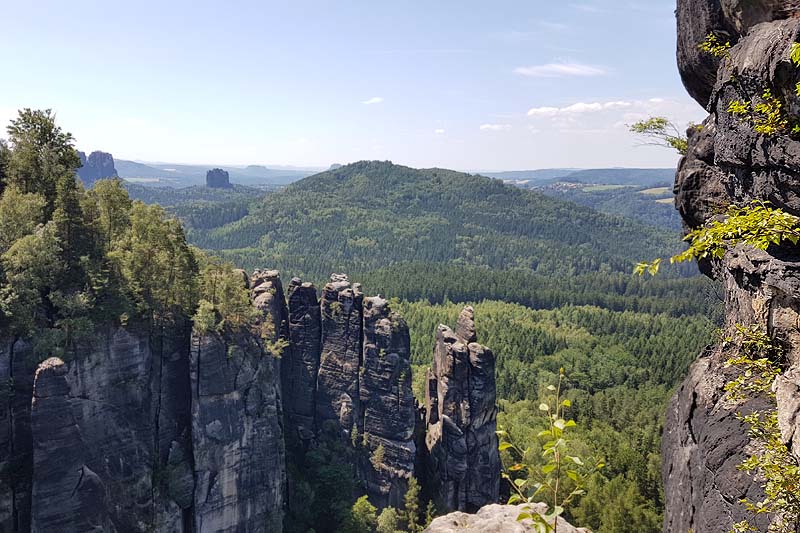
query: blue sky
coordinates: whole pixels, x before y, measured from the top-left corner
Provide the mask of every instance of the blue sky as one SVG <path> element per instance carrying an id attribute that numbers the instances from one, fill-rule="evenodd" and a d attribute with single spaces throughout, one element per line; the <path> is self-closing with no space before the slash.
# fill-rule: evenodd
<path id="1" fill-rule="evenodd" d="M 79 149 L 111 151 L 118 158 L 183 163 L 325 165 L 365 159 L 384 159 L 419 167 L 439 166 L 464 170 L 502 170 L 559 167 L 635 166 L 673 166 L 678 158 L 668 150 L 640 146 L 624 125 L 651 114 L 667 115 L 680 124 L 701 120 L 705 112 L 685 94 L 674 63 L 674 0 L 403 1 L 228 1 L 100 2 L 45 0 L 30 2 L 0 0 L 4 23 L 0 38 L 0 123 L 4 126 L 20 107 L 53 108 L 61 124 L 75 135 Z"/>

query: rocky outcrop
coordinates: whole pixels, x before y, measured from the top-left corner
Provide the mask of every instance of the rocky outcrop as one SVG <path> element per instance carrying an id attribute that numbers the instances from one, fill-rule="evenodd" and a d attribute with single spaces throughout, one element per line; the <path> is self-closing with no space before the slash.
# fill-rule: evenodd
<path id="1" fill-rule="evenodd" d="M 368 297 L 363 300 L 363 363 L 359 371 L 359 391 L 362 443 L 368 456 L 362 458 L 361 470 L 371 502 L 381 508 L 386 506 L 401 507 L 409 478 L 413 476 L 416 456 L 414 437 L 416 406 L 411 387 L 410 338 L 407 325 L 400 316 L 392 312 L 388 302 L 380 297 Z M 382 461 L 374 460 L 382 454 Z"/>
<path id="2" fill-rule="evenodd" d="M 195 335 L 191 355 L 192 395 L 192 431 L 194 458 L 194 480 L 195 524 L 198 531 L 232 532 L 245 531 L 280 531 L 282 526 L 284 497 L 285 473 L 283 432 L 274 359 L 265 349 L 261 339 L 248 331 L 235 334 L 217 334 Z"/>
<path id="3" fill-rule="evenodd" d="M 76 172 L 85 186 L 89 187 L 97 181 L 101 179 L 119 177 L 114 164 L 114 160 L 112 154 L 96 151 L 87 156 L 84 152 L 78 152 L 81 164 L 81 166 Z"/>
<path id="4" fill-rule="evenodd" d="M 37 366 L 35 381 L 26 366 L 35 360 L 27 343 L 19 340 L 0 343 L 0 370 L 4 386 L 0 412 L 0 459 L 2 467 L 0 530 L 12 532 L 35 531 L 175 532 L 180 531 L 281 531 L 286 479 L 278 369 L 269 332 L 276 331 L 271 300 L 257 297 L 263 323 L 272 325 L 223 334 L 191 335 L 191 323 L 182 319 L 160 324 L 135 323 L 99 328 L 91 344 L 77 346 L 62 359 L 50 358 Z M 253 280 L 257 287 L 274 282 L 281 300 L 279 281 L 261 278 Z"/>
<path id="5" fill-rule="evenodd" d="M 429 391 L 428 443 L 420 436 L 419 411 L 412 393 L 410 338 L 407 325 L 383 297 L 368 297 L 343 274 L 333 275 L 318 301 L 315 287 L 296 278 L 289 283 L 288 305 L 278 271 L 258 270 L 251 277 L 240 272 L 257 312 L 249 327 L 198 332 L 187 319 L 100 327 L 92 341 L 36 365 L 30 342 L 0 336 L 0 531 L 216 532 L 281 531 L 288 486 L 285 441 L 303 444 L 292 451 L 299 457 L 329 436 L 342 439 L 358 486 L 376 507 L 401 507 L 412 475 L 426 483 L 427 468 L 445 508 L 473 510 L 498 498 L 499 468 L 495 422 L 494 356 L 477 341 L 471 307 L 461 312 L 455 332 L 441 326 Z"/>
<path id="6" fill-rule="evenodd" d="M 316 407 L 316 422 L 319 427 L 327 420 L 332 420 L 337 422 L 343 435 L 349 437 L 354 426 L 360 432 L 358 425 L 361 419 L 359 400 L 359 378 L 362 356 L 363 295 L 360 284 L 351 285 L 346 275 L 334 274 L 324 288 L 321 300 L 322 333 L 321 344 L 321 355 L 317 380 Z"/>
<path id="7" fill-rule="evenodd" d="M 290 431 L 296 431 L 299 438 L 305 442 L 313 436 L 316 407 L 316 385 L 321 353 L 321 322 L 320 307 L 315 286 L 310 283 L 304 283 L 298 278 L 292 278 L 288 290 L 288 333 L 289 345 L 282 360 L 281 368 L 282 372 L 281 382 L 284 393 L 283 403 Z"/>
<path id="8" fill-rule="evenodd" d="M 229 172 L 219 168 L 210 169 L 206 174 L 206 186 L 210 188 L 231 188 L 232 186 L 229 180 Z"/>
<path id="9" fill-rule="evenodd" d="M 469 514 L 462 512 L 454 512 L 434 519 L 424 531 L 426 533 L 523 533 L 540 531 L 533 526 L 532 519 L 516 520 L 520 513 L 527 512 L 546 513 L 548 507 L 543 502 L 529 505 L 504 505 L 494 504 L 483 507 L 474 514 Z M 583 528 L 575 528 L 564 519 L 559 517 L 558 522 L 558 531 L 562 533 L 591 533 Z"/>
<path id="10" fill-rule="evenodd" d="M 789 60 L 789 50 L 800 35 L 800 5 L 793 1 L 679 0 L 678 63 L 688 91 L 711 113 L 701 128 L 689 131 L 689 151 L 680 164 L 675 182 L 676 206 L 688 228 L 700 227 L 714 217 L 722 205 L 745 204 L 756 198 L 800 216 L 800 143 L 787 128 L 770 135 L 756 133 L 751 119 L 731 115 L 727 110 L 731 102 L 760 103 L 767 89 L 780 99 L 785 116 L 797 116 L 800 100 L 794 91 L 800 72 Z M 746 428 L 734 415 L 765 407 L 757 400 L 733 402 L 722 388 L 731 377 L 723 362 L 739 350 L 734 342 L 709 348 L 693 366 L 689 376 L 677 392 L 668 409 L 662 446 L 666 509 L 664 530 L 706 533 L 728 530 L 732 524 L 748 516 L 739 500 L 746 497 L 757 501 L 761 493 L 760 482 L 736 468 L 748 454 L 750 444 Z M 784 244 L 761 251 L 739 245 L 728 252 L 722 260 L 701 262 L 702 272 L 720 281 L 725 292 L 725 329 L 731 334 L 736 324 L 760 326 L 785 347 L 789 368 L 777 381 L 778 415 L 783 436 L 795 455 L 800 456 L 800 442 L 793 438 L 797 430 L 795 421 L 800 409 L 800 335 L 797 330 L 800 313 L 800 251 L 796 245 Z M 712 61 L 695 47 L 710 32 L 727 35 L 733 45 L 727 58 Z M 760 518 L 756 526 L 766 529 L 768 518 Z"/>
<path id="11" fill-rule="evenodd" d="M 426 377 L 425 405 L 426 417 L 426 452 L 423 462 L 425 466 L 425 483 L 437 503 L 437 509 L 473 512 L 487 504 L 497 502 L 499 497 L 500 463 L 496 430 L 496 394 L 494 374 L 495 360 L 491 350 L 477 343 L 474 322 L 474 310 L 467 306 L 460 314 L 455 332 L 445 325 L 440 325 L 437 331 L 433 364 Z"/>
<path id="12" fill-rule="evenodd" d="M 33 451 L 31 433 L 31 402 L 36 365 L 32 362 L 31 345 L 21 340 L 0 337 L 0 531 L 27 531 L 30 527 L 31 492 Z"/>

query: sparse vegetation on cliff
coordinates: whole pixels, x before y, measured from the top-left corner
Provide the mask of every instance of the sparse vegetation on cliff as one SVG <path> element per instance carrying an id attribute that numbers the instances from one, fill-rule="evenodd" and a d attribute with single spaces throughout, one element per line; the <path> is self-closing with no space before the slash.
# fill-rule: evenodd
<path id="1" fill-rule="evenodd" d="M 766 409 L 757 409 L 745 414 L 738 412 L 736 417 L 749 426 L 749 434 L 752 443 L 750 456 L 736 468 L 757 476 L 764 489 L 764 498 L 758 502 L 745 498 L 740 501 L 753 515 L 765 514 L 771 517 L 770 533 L 795 533 L 800 527 L 800 465 L 785 443 L 779 425 L 774 384 L 776 379 L 783 371 L 783 354 L 779 345 L 757 326 L 747 327 L 737 326 L 737 336 L 725 342 L 738 344 L 738 354 L 726 360 L 726 366 L 737 370 L 737 376 L 726 383 L 724 390 L 728 393 L 728 401 L 735 402 L 764 398 L 770 406 Z M 749 519 L 734 524 L 732 533 L 740 533 L 759 530 Z"/>

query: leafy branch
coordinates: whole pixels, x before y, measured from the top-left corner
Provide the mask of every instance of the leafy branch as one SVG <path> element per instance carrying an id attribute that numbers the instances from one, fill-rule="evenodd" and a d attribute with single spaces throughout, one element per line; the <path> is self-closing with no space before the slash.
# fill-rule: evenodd
<path id="1" fill-rule="evenodd" d="M 509 481 L 512 491 L 508 504 L 526 503 L 518 517 L 518 521 L 530 519 L 537 533 L 558 533 L 558 518 L 575 499 L 585 493 L 585 487 L 589 477 L 604 466 L 602 461 L 588 465 L 589 461 L 583 459 L 572 451 L 571 442 L 567 435 L 568 431 L 578 426 L 574 420 L 565 418 L 565 410 L 571 407 L 571 400 L 562 397 L 565 378 L 564 370 L 560 368 L 558 385 L 546 387 L 552 395 L 549 403 L 542 402 L 538 409 L 547 415 L 547 428 L 538 433 L 537 438 L 544 440 L 540 449 L 544 463 L 540 465 L 534 461 L 533 451 L 530 447 L 522 449 L 509 440 L 507 431 L 496 432 L 501 439 L 499 451 L 508 451 L 517 461 L 502 474 L 503 478 Z M 530 505 L 544 497 L 548 502 L 548 512 L 543 515 L 533 511 Z M 524 474 L 517 478 L 518 473 Z"/>
<path id="2" fill-rule="evenodd" d="M 787 240 L 796 246 L 800 240 L 799 218 L 786 212 L 779 208 L 771 208 L 769 202 L 754 199 L 749 205 L 742 207 L 733 205 L 728 207 L 722 219 L 713 220 L 709 225 L 690 231 L 683 240 L 689 241 L 689 247 L 683 252 L 670 257 L 670 263 L 678 263 L 709 258 L 721 259 L 727 250 L 738 244 L 742 243 L 764 251 L 772 244 L 778 245 Z M 656 275 L 662 262 L 660 258 L 650 262 L 639 262 L 634 268 L 634 273 L 640 275 L 646 273 Z"/>

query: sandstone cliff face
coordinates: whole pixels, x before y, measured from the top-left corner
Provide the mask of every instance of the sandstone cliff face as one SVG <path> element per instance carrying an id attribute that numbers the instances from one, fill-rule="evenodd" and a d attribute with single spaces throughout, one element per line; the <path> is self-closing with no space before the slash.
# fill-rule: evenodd
<path id="1" fill-rule="evenodd" d="M 136 324 L 100 329 L 91 345 L 75 347 L 64 360 L 51 358 L 40 364 L 34 373 L 27 367 L 35 360 L 26 342 L 5 340 L 0 345 L 0 374 L 4 386 L 0 412 L 0 466 L 4 467 L 0 485 L 0 531 L 140 532 L 281 531 L 285 488 L 284 447 L 277 361 L 265 348 L 260 335 L 250 332 L 191 336 L 191 323 L 179 321 L 161 325 Z M 271 310 L 265 308 L 263 320 L 273 322 Z M 13 372 L 13 388 L 7 385 Z"/>
<path id="2" fill-rule="evenodd" d="M 282 360 L 282 374 L 281 381 L 284 393 L 284 408 L 289 426 L 288 431 L 295 431 L 301 440 L 306 441 L 313 436 L 316 407 L 316 384 L 321 352 L 321 320 L 320 307 L 315 286 L 310 283 L 304 283 L 298 278 L 293 278 L 289 284 L 288 295 L 288 331 L 289 347 Z"/>
<path id="3" fill-rule="evenodd" d="M 758 102 L 767 88 L 785 103 L 784 109 L 795 115 L 800 109 L 800 100 L 794 92 L 800 73 L 789 61 L 789 49 L 800 33 L 800 4 L 791 1 L 679 0 L 678 5 L 678 64 L 688 90 L 710 113 L 701 130 L 690 130 L 689 152 L 680 164 L 675 183 L 676 206 L 688 227 L 698 227 L 714 216 L 717 207 L 734 203 L 742 205 L 753 199 L 765 200 L 796 215 L 800 214 L 800 142 L 786 133 L 757 135 L 752 124 L 726 112 L 732 100 Z M 753 478 L 735 468 L 746 457 L 747 430 L 734 415 L 763 407 L 754 400 L 743 405 L 728 401 L 722 388 L 728 378 L 722 363 L 735 352 L 736 346 L 717 346 L 705 352 L 692 368 L 668 409 L 662 448 L 666 503 L 665 531 L 719 532 L 745 517 L 739 498 L 757 498 L 761 490 Z M 800 455 L 800 445 L 793 437 L 796 430 L 794 419 L 800 408 L 797 365 L 800 361 L 800 337 L 796 326 L 800 317 L 800 254 L 795 246 L 781 245 L 764 252 L 738 246 L 718 262 L 700 264 L 703 272 L 721 281 L 725 291 L 726 328 L 732 331 L 734 324 L 760 324 L 786 347 L 790 368 L 778 381 L 778 407 L 782 433 L 795 454 Z M 733 45 L 728 59 L 712 60 L 695 47 L 710 32 L 729 36 Z"/>
<path id="4" fill-rule="evenodd" d="M 400 507 L 407 488 L 408 479 L 413 475 L 416 452 L 414 434 L 416 407 L 411 387 L 410 340 L 408 328 L 403 319 L 392 312 L 387 301 L 379 297 L 364 298 L 363 341 L 363 363 L 359 371 L 360 403 L 362 435 L 370 459 L 382 448 L 384 456 L 383 464 L 377 464 L 373 461 L 362 461 L 361 468 L 371 500 L 377 506 L 387 506 Z"/>
<path id="5" fill-rule="evenodd" d="M 191 361 L 192 389 L 192 421 L 193 427 L 195 523 L 198 531 L 232 532 L 245 531 L 280 531 L 282 526 L 285 474 L 283 432 L 274 359 L 265 349 L 258 338 L 248 333 L 233 336 L 212 334 L 194 337 Z M 178 479 L 176 485 L 182 486 L 183 479 Z M 191 476 L 184 481 L 190 483 Z"/>
<path id="6" fill-rule="evenodd" d="M 484 505 L 499 501 L 500 463 L 496 430 L 496 393 L 494 375 L 495 358 L 491 351 L 476 342 L 473 308 L 467 307 L 460 314 L 455 332 L 441 324 L 437 332 L 433 363 L 426 380 L 426 435 L 425 439 L 426 451 L 423 461 L 425 466 L 425 483 L 437 502 L 439 509 L 473 512 Z"/>
<path id="7" fill-rule="evenodd" d="M 374 505 L 401 507 L 410 477 L 433 483 L 444 509 L 474 510 L 498 499 L 499 469 L 495 423 L 494 355 L 476 341 L 472 308 L 463 310 L 455 331 L 440 327 L 429 391 L 428 428 L 422 427 L 411 387 L 410 338 L 407 325 L 382 297 L 364 297 L 360 287 L 341 274 L 333 275 L 318 301 L 315 287 L 296 278 L 290 281 L 287 303 L 278 271 L 258 270 L 250 277 L 241 273 L 258 313 L 252 328 L 236 331 L 198 333 L 187 320 L 158 325 L 139 323 L 100 329 L 90 345 L 76 347 L 62 359 L 50 358 L 36 366 L 30 343 L 0 336 L 0 531 L 208 532 L 281 531 L 287 488 L 285 438 L 295 434 L 306 450 L 333 425 L 342 441 L 353 448 L 353 474 Z"/>
<path id="8" fill-rule="evenodd" d="M 391 311 L 388 301 L 379 297 L 364 297 L 359 284 L 351 284 L 346 274 L 334 274 L 324 288 L 318 303 L 314 287 L 296 278 L 290 282 L 288 313 L 288 345 L 282 359 L 282 385 L 286 401 L 286 417 L 292 431 L 303 441 L 313 446 L 313 438 L 328 424 L 334 424 L 342 440 L 353 446 L 356 458 L 355 475 L 373 504 L 380 508 L 388 506 L 400 507 L 410 478 L 414 473 L 416 450 L 414 439 L 416 409 L 411 387 L 410 340 L 407 324 Z"/>

